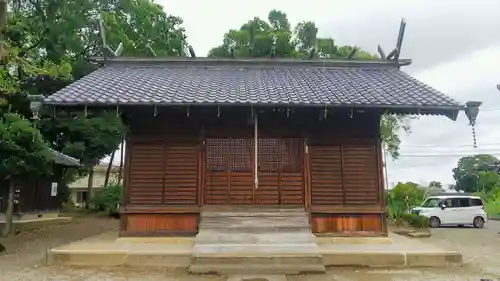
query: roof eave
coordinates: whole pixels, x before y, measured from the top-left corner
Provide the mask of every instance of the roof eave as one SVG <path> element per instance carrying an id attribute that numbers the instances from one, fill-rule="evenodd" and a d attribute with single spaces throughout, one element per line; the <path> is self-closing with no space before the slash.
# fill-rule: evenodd
<path id="1" fill-rule="evenodd" d="M 103 108 L 108 107 L 150 106 L 159 106 L 163 107 L 174 106 L 260 106 L 264 107 L 273 106 L 302 107 L 322 107 L 357 109 L 379 109 L 390 114 L 417 115 L 443 115 L 455 121 L 460 111 L 465 109 L 465 105 L 458 104 L 454 105 L 393 105 L 375 104 L 371 105 L 367 104 L 334 104 L 312 103 L 254 103 L 250 102 L 232 103 L 226 103 L 222 102 L 218 103 L 198 102 L 180 102 L 158 103 L 151 102 L 147 103 L 144 102 L 140 103 L 87 103 L 79 101 L 71 102 L 51 102 L 49 101 L 44 104 L 55 106 L 79 107 L 84 106 L 99 107 Z"/>
<path id="2" fill-rule="evenodd" d="M 54 162 L 57 164 L 68 167 L 81 167 L 80 160 L 77 159 L 62 153 L 53 149 L 49 148 L 49 150 L 51 153 L 53 157 Z"/>

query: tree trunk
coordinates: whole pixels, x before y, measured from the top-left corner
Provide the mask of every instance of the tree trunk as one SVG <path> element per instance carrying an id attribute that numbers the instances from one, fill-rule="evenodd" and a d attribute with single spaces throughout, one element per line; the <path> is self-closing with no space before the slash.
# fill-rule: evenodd
<path id="1" fill-rule="evenodd" d="M 90 208 L 90 202 L 93 196 L 93 182 L 94 172 L 94 168 L 93 166 L 89 168 L 88 179 L 87 192 L 86 203 L 85 201 L 86 205 L 85 208 L 88 209 Z"/>
<path id="2" fill-rule="evenodd" d="M 6 214 L 5 224 L 2 233 L 2 237 L 6 237 L 12 233 L 12 223 L 13 217 L 14 203 L 14 199 L 15 185 L 13 180 L 11 179 L 9 182 L 8 203 L 7 207 Z"/>
<path id="3" fill-rule="evenodd" d="M 104 184 L 104 186 L 107 186 L 109 182 L 110 175 L 113 164 L 114 158 L 116 151 L 117 150 L 113 151 L 110 157 L 110 160 L 107 169 Z"/>
<path id="4" fill-rule="evenodd" d="M 5 33 L 8 20 L 8 0 L 0 0 L 0 62 L 2 63 L 6 63 L 8 59 L 9 52 L 9 48 L 7 43 L 5 39 Z"/>
<path id="5" fill-rule="evenodd" d="M 124 153 L 124 139 L 123 137 L 121 142 L 120 149 L 120 161 L 118 177 L 118 184 L 121 184 L 122 180 L 123 171 Z"/>

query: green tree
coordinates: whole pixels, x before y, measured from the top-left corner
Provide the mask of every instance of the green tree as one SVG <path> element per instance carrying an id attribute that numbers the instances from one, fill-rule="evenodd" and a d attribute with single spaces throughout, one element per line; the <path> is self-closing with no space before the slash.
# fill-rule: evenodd
<path id="1" fill-rule="evenodd" d="M 478 174 L 478 182 L 477 180 L 478 186 L 478 190 L 481 191 L 489 191 L 491 190 L 498 184 L 500 175 L 495 171 L 479 171 Z"/>
<path id="2" fill-rule="evenodd" d="M 399 201 L 403 201 L 407 203 L 409 207 L 413 207 L 417 206 L 421 204 L 425 197 L 425 192 L 418 184 L 410 182 L 403 183 L 399 182 L 390 192 Z"/>
<path id="3" fill-rule="evenodd" d="M 9 103 L 2 110 L 18 112 L 26 116 L 31 115 L 26 95 L 33 94 L 48 96 L 97 68 L 88 61 L 90 57 L 103 55 L 103 46 L 99 28 L 98 18 L 103 17 L 106 43 L 114 50 L 120 43 L 124 44 L 122 54 L 128 56 L 151 56 L 150 47 L 158 56 L 176 56 L 183 55 L 187 45 L 184 29 L 180 26 L 183 22 L 180 18 L 166 14 L 161 6 L 149 0 L 104 1 L 86 0 L 75 2 L 47 0 L 24 1 L 21 7 L 11 6 L 12 14 L 6 34 L 10 44 L 19 50 L 19 58 L 33 66 L 41 68 L 47 61 L 56 65 L 66 64 L 70 72 L 69 77 L 56 77 L 52 75 L 32 75 L 24 72 L 24 67 L 17 75 L 19 94 L 9 98 Z M 93 166 L 101 159 L 116 150 L 123 136 L 125 128 L 117 111 L 91 110 L 87 111 L 51 109 L 41 111 L 40 131 L 54 149 L 80 159 L 84 166 L 76 176 L 82 176 L 93 171 Z M 74 178 L 75 172 L 67 176 L 69 181 Z M 93 187 L 89 184 L 89 194 Z"/>
<path id="4" fill-rule="evenodd" d="M 66 60 L 71 62 L 74 77 L 79 78 L 95 68 L 88 61 L 89 57 L 102 55 L 102 42 L 99 30 L 98 17 L 102 16 L 106 30 L 106 43 L 114 49 L 123 42 L 123 55 L 130 56 L 146 56 L 151 55 L 146 45 L 150 46 L 159 56 L 176 56 L 183 55 L 186 47 L 186 38 L 184 29 L 179 25 L 183 23 L 180 18 L 166 14 L 161 6 L 149 0 L 98 1 L 94 0 L 84 0 L 76 2 L 68 1 L 40 0 L 24 2 L 21 9 L 12 9 L 16 11 L 10 21 L 8 34 L 19 48 L 24 50 L 24 56 L 29 57 L 34 60 L 45 59 L 55 62 Z"/>
<path id="5" fill-rule="evenodd" d="M 287 17 L 286 13 L 275 10 L 269 12 L 267 22 L 257 17 L 245 23 L 238 29 L 231 29 L 224 35 L 222 44 L 210 50 L 208 56 L 225 58 L 231 56 L 232 50 L 235 57 L 268 57 L 272 55 L 276 57 L 287 58 L 307 58 L 311 56 L 311 52 L 314 48 L 313 57 L 318 58 L 346 58 L 355 47 L 357 50 L 353 58 L 366 60 L 377 59 L 377 56 L 353 46 L 337 46 L 332 38 L 317 38 L 318 29 L 313 21 L 303 21 L 299 23 L 292 29 Z M 409 118 L 397 116 L 383 115 L 381 122 L 381 134 L 386 151 L 388 151 L 395 160 L 399 155 L 399 149 L 401 142 L 399 135 L 400 131 L 410 132 L 408 122 Z"/>
<path id="6" fill-rule="evenodd" d="M 6 236 L 11 233 L 14 199 L 14 191 L 16 183 L 22 183 L 23 179 L 35 177 L 50 172 L 51 163 L 52 159 L 50 153 L 48 144 L 43 139 L 39 131 L 34 127 L 30 121 L 17 114 L 4 114 L 0 120 L 0 177 L 9 180 L 8 204 L 6 214 L 6 222 L 1 236 Z"/>
<path id="7" fill-rule="evenodd" d="M 496 171 L 496 167 L 500 161 L 497 158 L 491 155 L 483 154 L 463 157 L 457 162 L 457 167 L 453 169 L 453 176 L 456 182 L 455 189 L 459 191 L 470 192 L 477 192 L 483 190 L 488 191 L 492 189 L 498 179 L 497 174 L 495 177 Z"/>
<path id="8" fill-rule="evenodd" d="M 442 188 L 442 183 L 438 181 L 432 181 L 429 183 L 429 187 L 433 187 Z"/>

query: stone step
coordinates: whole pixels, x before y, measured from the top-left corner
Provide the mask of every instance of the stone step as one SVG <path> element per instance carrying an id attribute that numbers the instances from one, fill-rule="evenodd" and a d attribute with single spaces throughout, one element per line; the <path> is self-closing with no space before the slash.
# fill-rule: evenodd
<path id="1" fill-rule="evenodd" d="M 193 247 L 193 256 L 216 255 L 225 255 L 229 254 L 234 255 L 245 255 L 249 256 L 264 255 L 274 256 L 296 254 L 294 255 L 320 256 L 317 245 L 316 243 L 286 243 L 286 240 L 284 243 L 276 244 L 241 244 L 219 243 L 212 243 L 202 244 L 196 243 Z"/>
<path id="2" fill-rule="evenodd" d="M 234 265 L 244 264 L 247 265 L 272 265 L 287 264 L 291 265 L 312 264 L 323 264 L 322 258 L 320 255 L 314 256 L 302 256 L 298 255 L 280 256 L 256 256 L 228 255 L 223 256 L 196 256 L 191 259 L 192 265 L 207 264 Z"/>
<path id="3" fill-rule="evenodd" d="M 234 235 L 241 233 L 257 234 L 264 233 L 275 233 L 292 232 L 296 231 L 298 233 L 309 232 L 311 231 L 309 226 L 305 227 L 248 227 L 250 226 L 244 227 L 218 227 L 212 226 L 214 227 L 200 227 L 200 231 L 213 231 L 217 230 L 221 233 L 231 233 Z"/>
<path id="4" fill-rule="evenodd" d="M 248 227 L 255 228 L 290 228 L 297 227 L 299 228 L 310 227 L 309 219 L 304 217 L 300 218 L 271 218 L 267 217 L 263 218 L 251 217 L 232 217 L 220 218 L 211 217 L 207 218 L 202 218 L 200 222 L 200 228 L 248 228 Z"/>
<path id="5" fill-rule="evenodd" d="M 202 218 L 209 217 L 264 217 L 271 217 L 275 218 L 282 217 L 309 217 L 309 215 L 303 211 L 299 211 L 301 212 L 202 212 L 201 216 Z"/>
<path id="6" fill-rule="evenodd" d="M 308 216 L 230 216 L 226 217 L 220 216 L 203 216 L 202 215 L 201 220 L 210 221 L 229 220 L 227 221 L 248 220 L 260 220 L 264 222 L 269 222 L 274 221 L 283 223 L 298 222 L 306 223 L 310 221 Z"/>
<path id="7" fill-rule="evenodd" d="M 289 243 L 316 243 L 316 237 L 309 232 L 305 231 L 298 232 L 262 233 L 247 233 L 249 232 L 235 234 L 233 233 L 226 233 L 214 230 L 215 231 L 204 231 L 195 237 L 195 243 L 200 244 L 204 244 L 217 243 L 222 244 L 226 243 L 239 244 L 279 244 L 284 242 Z"/>
<path id="8" fill-rule="evenodd" d="M 290 213 L 305 212 L 305 208 L 301 206 L 297 207 L 270 206 L 257 206 L 253 205 L 241 206 L 212 206 L 206 205 L 202 207 L 202 213 L 217 213 L 232 212 L 236 213 L 243 212 L 251 212 L 255 213 L 259 212 L 278 213 Z"/>
<path id="9" fill-rule="evenodd" d="M 327 271 L 323 264 L 304 264 L 300 265 L 294 264 L 241 264 L 237 265 L 205 264 L 196 264 L 190 266 L 189 271 L 196 274 L 267 274 L 285 274 L 294 275 L 304 273 L 323 273 Z"/>

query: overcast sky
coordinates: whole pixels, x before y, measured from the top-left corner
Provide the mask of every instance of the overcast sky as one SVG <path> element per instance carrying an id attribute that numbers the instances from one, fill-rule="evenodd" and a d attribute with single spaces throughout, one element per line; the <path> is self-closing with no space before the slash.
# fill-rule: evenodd
<path id="1" fill-rule="evenodd" d="M 464 114 L 455 122 L 441 116 L 421 117 L 411 123 L 412 131 L 410 135 L 402 135 L 403 141 L 400 159 L 389 163 L 388 168 L 390 186 L 398 181 L 413 181 L 425 184 L 434 179 L 447 184 L 453 182 L 451 170 L 461 155 L 467 155 L 475 152 L 488 153 L 500 156 L 500 92 L 495 88 L 500 81 L 500 0 L 404 0 L 310 0 L 299 3 L 282 0 L 256 0 L 250 1 L 206 0 L 176 1 L 156 0 L 165 6 L 165 12 L 183 18 L 189 42 L 194 48 L 198 56 L 206 55 L 209 49 L 220 44 L 224 33 L 233 28 L 238 28 L 246 21 L 256 16 L 266 19 L 269 10 L 276 9 L 286 12 L 293 25 L 302 20 L 313 20 L 319 28 L 319 37 L 333 37 L 338 44 L 357 45 L 371 52 L 376 52 L 377 44 L 381 45 L 387 53 L 394 48 L 401 18 L 406 18 L 407 24 L 401 58 L 412 58 L 414 63 L 403 70 L 461 102 L 481 99 L 484 103 L 477 122 L 478 149 L 473 149 L 471 129 Z"/>

